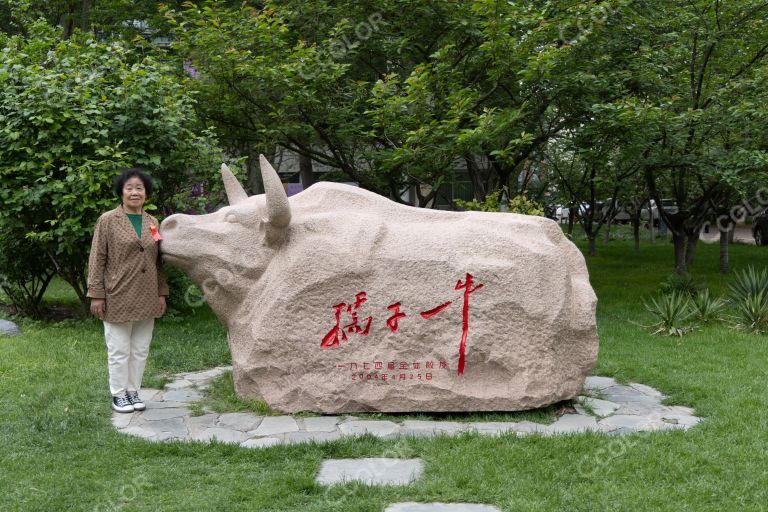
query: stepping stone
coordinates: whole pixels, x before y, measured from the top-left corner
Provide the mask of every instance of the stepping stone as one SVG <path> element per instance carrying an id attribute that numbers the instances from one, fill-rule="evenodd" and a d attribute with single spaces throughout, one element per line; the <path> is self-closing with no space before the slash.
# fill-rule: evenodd
<path id="1" fill-rule="evenodd" d="M 592 431 L 600 431 L 599 427 L 595 418 L 591 416 L 584 416 L 576 414 L 565 414 L 559 418 L 556 422 L 548 426 L 548 432 L 552 434 L 562 434 L 583 432 Z"/>
<path id="2" fill-rule="evenodd" d="M 219 417 L 217 426 L 246 432 L 257 428 L 264 417 L 249 413 L 226 413 L 228 414 L 223 414 Z"/>
<path id="3" fill-rule="evenodd" d="M 645 395 L 662 399 L 666 397 L 659 391 L 649 386 L 643 384 L 635 383 L 630 383 L 629 386 L 634 389 Z"/>
<path id="4" fill-rule="evenodd" d="M 682 427 L 688 428 L 697 425 L 701 420 L 701 418 L 695 416 L 687 415 L 679 415 L 672 414 L 668 415 L 663 415 L 662 420 L 663 421 L 669 424 L 673 424 Z"/>
<path id="5" fill-rule="evenodd" d="M 405 502 L 391 505 L 386 508 L 384 512 L 501 512 L 498 508 L 490 505 L 459 503 L 452 504 L 440 503 L 425 503 Z"/>
<path id="6" fill-rule="evenodd" d="M 339 439 L 344 435 L 338 431 L 334 431 L 332 432 L 294 432 L 283 435 L 283 442 L 287 444 L 296 444 L 308 442 L 325 442 L 334 441 Z"/>
<path id="7" fill-rule="evenodd" d="M 122 429 L 128 427 L 132 420 L 134 416 L 133 414 L 113 412 L 111 420 L 113 426 L 118 429 Z"/>
<path id="8" fill-rule="evenodd" d="M 588 376 L 585 381 L 584 389 L 599 390 L 604 389 L 608 387 L 617 385 L 615 379 L 609 377 L 593 376 Z"/>
<path id="9" fill-rule="evenodd" d="M 349 482 L 360 482 L 372 485 L 407 485 L 420 477 L 424 469 L 424 465 L 422 459 L 368 458 L 360 459 L 332 459 L 323 461 L 320 471 L 315 480 L 320 485 L 331 485 Z"/>
<path id="10" fill-rule="evenodd" d="M 154 421 L 187 416 L 191 414 L 188 408 L 180 408 L 170 408 L 148 409 L 140 413 L 134 413 L 141 415 L 141 419 L 147 421 Z"/>
<path id="11" fill-rule="evenodd" d="M 638 431 L 650 423 L 652 423 L 652 420 L 641 416 L 623 415 L 615 415 L 604 419 L 599 422 L 601 430 L 606 431 L 610 431 L 624 428 L 629 429 L 632 431 Z"/>
<path id="12" fill-rule="evenodd" d="M 139 396 L 142 401 L 146 403 L 156 401 L 154 400 L 159 400 L 158 394 L 162 392 L 161 390 L 157 389 L 148 388 L 144 388 L 139 390 Z"/>
<path id="13" fill-rule="evenodd" d="M 610 401 L 593 398 L 585 397 L 581 399 L 584 404 L 592 409 L 597 416 L 604 417 L 608 416 L 612 414 L 621 407 L 620 405 Z"/>
<path id="14" fill-rule="evenodd" d="M 200 400 L 202 396 L 199 392 L 193 389 L 184 389 L 174 390 L 163 393 L 163 400 L 167 402 L 192 402 Z"/>
<path id="15" fill-rule="evenodd" d="M 6 320 L 0 319 L 0 334 L 10 336 L 17 336 L 22 334 L 20 329 L 18 325 L 13 322 Z"/>
<path id="16" fill-rule="evenodd" d="M 189 404 L 185 402 L 176 402 L 154 401 L 145 402 L 146 410 L 157 409 L 161 409 L 176 408 L 176 409 L 185 407 Z"/>
<path id="17" fill-rule="evenodd" d="M 190 381 L 185 379 L 181 379 L 169 383 L 165 385 L 165 389 L 170 391 L 194 387 L 194 384 Z"/>
<path id="18" fill-rule="evenodd" d="M 381 438 L 385 438 L 394 435 L 399 429 L 398 425 L 390 421 L 381 421 L 360 420 L 356 421 L 349 421 L 341 424 L 339 427 L 343 434 L 353 436 L 368 433 Z"/>
<path id="19" fill-rule="evenodd" d="M 496 436 L 509 432 L 516 431 L 517 423 L 513 422 L 472 422 L 468 424 L 468 429 L 474 430 L 481 434 Z"/>
<path id="20" fill-rule="evenodd" d="M 651 397 L 627 386 L 613 386 L 602 390 L 606 400 L 618 403 L 638 402 L 642 402 L 653 405 L 660 404 L 660 400 L 655 397 Z"/>
<path id="21" fill-rule="evenodd" d="M 303 425 L 305 431 L 312 432 L 332 432 L 337 430 L 337 425 L 340 420 L 340 418 L 336 416 L 324 416 L 320 417 L 309 417 L 303 419 Z"/>
<path id="22" fill-rule="evenodd" d="M 158 437 L 182 438 L 186 438 L 189 433 L 183 418 L 179 417 L 177 418 L 173 418 L 154 421 L 144 421 L 140 426 L 156 433 Z"/>
<path id="23" fill-rule="evenodd" d="M 218 418 L 218 414 L 206 414 L 201 416 L 192 416 L 184 418 L 191 437 L 197 435 L 206 429 L 214 426 Z"/>
<path id="24" fill-rule="evenodd" d="M 538 432 L 542 433 L 546 433 L 549 429 L 549 425 L 545 425 L 533 422 L 528 421 L 524 421 L 516 424 L 515 431 L 519 433 L 534 433 Z"/>
<path id="25" fill-rule="evenodd" d="M 248 432 L 249 437 L 256 436 L 267 436 L 299 431 L 298 423 L 290 416 L 277 416 L 275 417 L 264 417 L 257 429 Z"/>
<path id="26" fill-rule="evenodd" d="M 274 437 L 264 437 L 266 438 L 249 439 L 241 443 L 241 446 L 247 448 L 263 448 L 272 446 L 282 444 L 281 439 Z"/>
<path id="27" fill-rule="evenodd" d="M 458 422 L 415 420 L 406 420 L 402 422 L 401 433 L 407 435 L 414 435 L 418 436 L 429 435 L 455 435 L 467 430 L 467 426 Z"/>
<path id="28" fill-rule="evenodd" d="M 239 431 L 223 428 L 212 427 L 204 430 L 193 437 L 193 440 L 200 441 L 207 441 L 216 440 L 225 443 L 231 443 L 238 444 L 247 440 L 248 436 L 244 433 Z"/>

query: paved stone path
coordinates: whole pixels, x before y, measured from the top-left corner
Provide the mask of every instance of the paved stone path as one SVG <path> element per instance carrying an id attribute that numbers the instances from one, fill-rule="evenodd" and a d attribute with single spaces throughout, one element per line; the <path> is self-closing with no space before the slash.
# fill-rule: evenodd
<path id="1" fill-rule="evenodd" d="M 261 448 L 281 444 L 330 441 L 343 437 L 368 433 L 381 438 L 390 439 L 400 435 L 416 436 L 455 435 L 470 431 L 492 436 L 510 433 L 521 436 L 537 433 L 546 436 L 590 431 L 612 434 L 691 428 L 700 421 L 689 407 L 661 405 L 664 395 L 652 388 L 641 384 L 619 385 L 614 379 L 605 377 L 587 377 L 584 395 L 579 397 L 575 414 L 564 414 L 549 426 L 531 422 L 461 422 L 406 420 L 401 422 L 382 420 L 367 420 L 348 415 L 295 418 L 291 416 L 260 416 L 253 413 L 228 413 L 220 414 L 205 410 L 203 415 L 193 417 L 189 406 L 203 397 L 200 391 L 207 387 L 212 379 L 228 371 L 232 367 L 218 367 L 211 370 L 181 374 L 163 390 L 143 389 L 139 391 L 148 408 L 144 411 L 128 414 L 113 413 L 112 423 L 120 432 L 154 441 L 177 440 L 205 441 L 216 440 L 252 448 Z"/>
<path id="2" fill-rule="evenodd" d="M 324 461 L 315 480 L 318 484 L 325 485 L 341 484 L 354 481 L 375 485 L 406 485 L 418 479 L 424 471 L 424 462 L 420 459 L 376 458 L 361 458 L 359 459 L 329 459 Z"/>
<path id="3" fill-rule="evenodd" d="M 487 505 L 459 503 L 455 504 L 431 503 L 424 503 L 407 502 L 390 505 L 386 508 L 384 512 L 501 512 L 498 508 Z"/>

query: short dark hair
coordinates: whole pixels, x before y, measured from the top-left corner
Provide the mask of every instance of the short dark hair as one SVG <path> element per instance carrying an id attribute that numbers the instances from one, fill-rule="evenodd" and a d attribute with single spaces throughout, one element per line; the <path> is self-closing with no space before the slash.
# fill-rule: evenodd
<path id="1" fill-rule="evenodd" d="M 152 195 L 153 187 L 153 182 L 151 177 L 140 167 L 126 168 L 114 179 L 114 191 L 117 196 L 122 202 L 123 190 L 125 184 L 131 177 L 138 177 L 143 183 L 147 198 Z"/>

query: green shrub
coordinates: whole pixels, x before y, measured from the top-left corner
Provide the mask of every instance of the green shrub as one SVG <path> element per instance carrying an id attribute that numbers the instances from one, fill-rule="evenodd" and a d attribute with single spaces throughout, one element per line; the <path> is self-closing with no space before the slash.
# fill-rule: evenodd
<path id="1" fill-rule="evenodd" d="M 697 320 L 703 323 L 718 319 L 726 304 L 724 298 L 711 296 L 708 289 L 704 289 L 693 297 L 691 303 L 693 317 Z"/>
<path id="2" fill-rule="evenodd" d="M 51 280 L 55 274 L 52 264 L 43 246 L 23 236 L 22 230 L 11 227 L 9 222 L 0 222 L 0 289 L 7 297 L 10 302 L 11 312 L 38 319 L 43 317 L 42 298 Z"/>
<path id="3" fill-rule="evenodd" d="M 768 328 L 768 301 L 766 301 L 767 294 L 761 291 L 753 295 L 748 295 L 735 303 L 736 315 L 736 326 L 758 333 L 764 333 Z"/>
<path id="4" fill-rule="evenodd" d="M 735 272 L 733 279 L 727 285 L 732 302 L 736 305 L 748 299 L 754 299 L 758 294 L 762 294 L 764 298 L 768 297 L 768 272 L 764 269 L 758 272 L 751 264 L 747 269 Z"/>
<path id="5" fill-rule="evenodd" d="M 727 285 L 731 302 L 736 312 L 735 322 L 738 327 L 759 333 L 765 332 L 768 328 L 768 273 L 765 268 L 759 271 L 750 265 L 747 269 L 736 272 L 732 280 Z"/>
<path id="6" fill-rule="evenodd" d="M 696 296 L 703 287 L 701 283 L 695 279 L 689 274 L 687 273 L 682 275 L 674 274 L 667 277 L 661 284 L 659 289 L 662 294 L 668 294 L 677 293 L 692 297 Z"/>
<path id="7" fill-rule="evenodd" d="M 465 201 L 458 199 L 454 202 L 460 207 L 470 211 L 500 212 L 501 195 L 504 189 L 500 189 L 487 195 L 485 201 L 481 202 L 475 199 L 469 201 Z M 514 213 L 539 216 L 544 216 L 544 211 L 543 206 L 523 195 L 509 198 L 507 208 L 509 213 Z"/>
<path id="8" fill-rule="evenodd" d="M 651 327 L 656 329 L 652 334 L 659 334 L 669 336 L 681 336 L 693 329 L 693 326 L 687 325 L 693 316 L 693 312 L 690 306 L 691 298 L 686 294 L 675 292 L 660 295 L 658 298 L 651 298 L 650 302 L 645 302 L 646 309 L 655 317 L 656 321 Z"/>

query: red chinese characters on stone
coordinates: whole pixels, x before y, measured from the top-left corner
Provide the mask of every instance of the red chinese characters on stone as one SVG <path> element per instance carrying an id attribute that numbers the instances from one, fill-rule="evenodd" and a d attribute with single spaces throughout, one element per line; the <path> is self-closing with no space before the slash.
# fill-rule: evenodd
<path id="1" fill-rule="evenodd" d="M 369 316 L 363 321 L 364 326 L 358 321 L 358 311 L 364 303 L 368 301 L 366 292 L 361 292 L 356 295 L 354 303 L 350 304 L 342 303 L 333 306 L 335 320 L 335 324 L 323 338 L 320 347 L 325 349 L 339 346 L 341 341 L 347 341 L 347 333 L 365 336 L 369 334 L 373 317 Z M 454 290 L 463 290 L 462 297 L 463 301 L 462 310 L 462 332 L 459 349 L 458 375 L 462 376 L 465 366 L 465 358 L 469 327 L 469 298 L 471 294 L 482 288 L 485 284 L 480 283 L 475 286 L 473 275 L 466 273 L 463 283 L 460 278 L 456 284 Z M 385 323 L 392 333 L 397 333 L 400 320 L 407 317 L 406 313 L 401 311 L 402 303 L 397 301 L 386 308 L 392 313 Z M 455 299 L 443 303 L 429 310 L 420 312 L 420 316 L 427 320 L 439 314 L 453 304 Z M 342 327 L 341 315 L 344 311 L 351 319 L 350 323 Z M 388 363 L 388 369 L 394 369 L 394 364 Z M 400 369 L 405 369 L 404 362 L 400 364 Z M 419 369 L 418 365 L 414 362 L 414 369 Z M 441 368 L 445 368 L 444 363 L 440 363 Z"/>
<path id="2" fill-rule="evenodd" d="M 391 305 L 386 308 L 394 313 L 387 321 L 387 325 L 391 331 L 391 332 L 396 333 L 398 329 L 398 323 L 400 319 L 406 317 L 405 313 L 400 312 L 401 305 L 400 301 L 396 303 Z"/>
<path id="3" fill-rule="evenodd" d="M 352 304 L 341 303 L 333 306 L 335 319 L 335 324 L 324 337 L 319 348 L 332 348 L 340 345 L 340 341 L 346 341 L 347 337 L 346 333 L 352 333 L 364 336 L 368 336 L 373 318 L 370 316 L 365 319 L 365 327 L 360 325 L 358 317 L 358 311 L 363 303 L 367 302 L 366 292 L 361 292 L 356 295 L 355 302 Z M 341 313 L 346 310 L 347 315 L 351 317 L 350 323 L 341 328 Z"/>
<path id="4" fill-rule="evenodd" d="M 462 375 L 464 370 L 465 364 L 466 343 L 467 343 L 469 324 L 469 296 L 476 291 L 482 288 L 484 284 L 479 284 L 473 288 L 474 278 L 471 274 L 467 273 L 465 277 L 465 281 L 458 280 L 454 290 L 464 290 L 463 295 L 462 322 L 462 335 L 459 348 L 459 352 L 458 375 Z M 439 313 L 451 305 L 453 301 L 448 301 L 430 310 L 419 313 L 423 318 L 428 319 Z"/>

